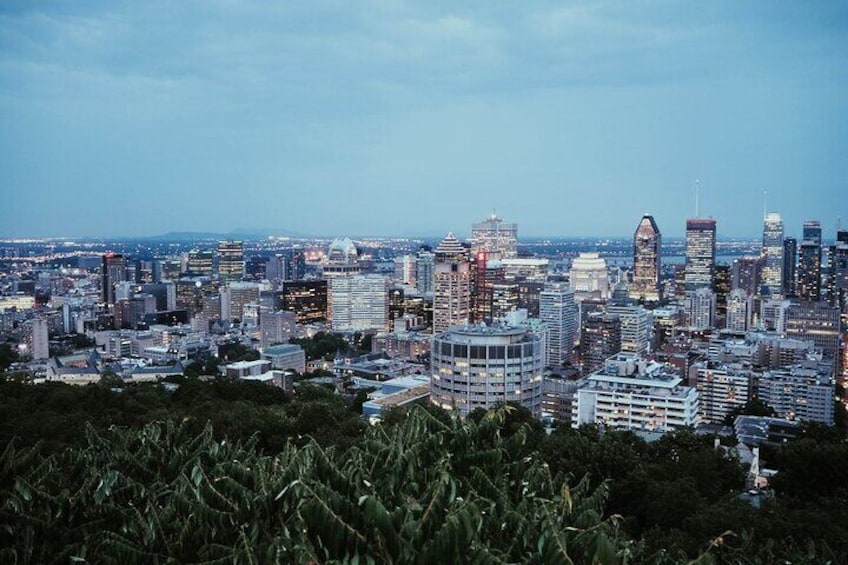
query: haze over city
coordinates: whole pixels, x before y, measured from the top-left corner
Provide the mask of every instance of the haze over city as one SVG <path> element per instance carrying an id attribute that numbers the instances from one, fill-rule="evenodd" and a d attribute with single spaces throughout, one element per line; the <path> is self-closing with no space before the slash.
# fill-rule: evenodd
<path id="1" fill-rule="evenodd" d="M 790 235 L 807 219 L 818 219 L 830 235 L 845 212 L 847 112 L 844 105 L 847 7 L 844 3 L 584 3 L 411 4 L 374 1 L 355 3 L 319 2 L 295 4 L 121 2 L 7 3 L 0 6 L 0 236 L 148 236 L 174 231 L 228 232 L 235 229 L 276 229 L 307 234 L 430 235 L 467 230 L 469 219 L 485 217 L 492 210 L 520 224 L 522 236 L 630 236 L 643 212 L 652 213 L 667 237 L 683 236 L 686 218 L 694 215 L 694 180 L 700 179 L 700 213 L 718 219 L 718 237 L 758 236 L 762 226 L 764 190 L 768 191 L 768 209 L 781 212 Z"/>

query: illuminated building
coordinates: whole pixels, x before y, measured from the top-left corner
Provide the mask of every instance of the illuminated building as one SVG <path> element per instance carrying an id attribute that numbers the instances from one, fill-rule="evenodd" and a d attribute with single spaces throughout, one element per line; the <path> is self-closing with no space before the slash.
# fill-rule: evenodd
<path id="1" fill-rule="evenodd" d="M 589 314 L 585 319 L 581 329 L 579 350 L 582 364 L 583 374 L 589 374 L 602 367 L 605 360 L 621 351 L 621 321 L 618 315 L 597 312 Z"/>
<path id="2" fill-rule="evenodd" d="M 471 240 L 471 250 L 472 256 L 476 256 L 481 251 L 494 254 L 500 259 L 517 257 L 517 224 L 505 222 L 494 214 L 483 221 L 472 225 Z"/>
<path id="3" fill-rule="evenodd" d="M 725 417 L 735 409 L 742 407 L 749 401 L 751 394 L 751 379 L 750 372 L 742 370 L 741 366 L 736 366 L 708 361 L 701 361 L 693 365 L 692 370 L 695 374 L 695 387 L 699 393 L 699 404 L 700 416 L 703 421 L 720 424 L 724 422 Z"/>
<path id="4" fill-rule="evenodd" d="M 394 258 L 394 280 L 399 283 L 414 286 L 416 286 L 417 261 L 415 256 L 408 254 Z"/>
<path id="5" fill-rule="evenodd" d="M 578 257 L 573 260 L 569 274 L 570 286 L 575 293 L 575 299 L 579 301 L 586 299 L 607 299 L 610 295 L 610 291 L 606 261 L 599 257 L 599 253 L 579 253 Z"/>
<path id="6" fill-rule="evenodd" d="M 630 289 L 630 296 L 636 299 L 641 299 L 651 301 L 657 301 L 661 299 L 660 286 L 661 256 L 661 234 L 653 217 L 649 215 L 644 215 L 634 234 L 633 261 L 633 282 Z"/>
<path id="7" fill-rule="evenodd" d="M 791 338 L 812 341 L 817 349 L 821 350 L 825 357 L 832 360 L 838 357 L 840 338 L 840 309 L 822 302 L 816 303 L 805 302 L 799 304 L 793 303 L 787 308 L 785 329 L 786 335 Z"/>
<path id="8" fill-rule="evenodd" d="M 194 250 L 189 251 L 188 256 L 185 276 L 204 276 L 211 277 L 214 272 L 214 254 L 212 250 Z"/>
<path id="9" fill-rule="evenodd" d="M 762 251 L 765 261 L 762 272 L 762 284 L 769 289 L 771 295 L 776 297 L 782 294 L 783 286 L 783 244 L 784 228 L 781 216 L 776 213 L 767 213 L 764 222 Z"/>
<path id="10" fill-rule="evenodd" d="M 469 322 L 471 310 L 471 287 L 472 275 L 469 261 L 466 258 L 466 250 L 450 232 L 436 249 L 436 260 L 434 270 L 434 284 L 433 329 L 434 333 L 441 333 L 456 325 L 464 325 Z"/>
<path id="11" fill-rule="evenodd" d="M 544 355 L 542 339 L 525 327 L 495 326 L 484 327 L 476 325 L 452 327 L 449 331 L 437 333 L 434 337 L 431 354 L 431 402 L 447 410 L 457 409 L 462 418 L 477 408 L 489 409 L 499 403 L 516 402 L 529 410 L 537 417 L 541 415 L 542 377 L 544 365 Z"/>
<path id="12" fill-rule="evenodd" d="M 587 377 L 583 386 L 577 390 L 572 411 L 572 428 L 587 424 L 595 424 L 613 428 L 637 431 L 668 432 L 678 428 L 695 427 L 699 422 L 699 395 L 694 387 L 684 386 L 675 368 L 644 359 L 633 353 L 620 353 L 602 362 L 600 371 Z"/>
<path id="13" fill-rule="evenodd" d="M 572 361 L 575 341 L 578 328 L 578 312 L 573 291 L 564 284 L 560 283 L 550 283 L 539 293 L 539 319 L 547 325 L 548 333 L 546 352 L 546 366 L 561 367 L 564 363 Z"/>
<path id="14" fill-rule="evenodd" d="M 328 304 L 328 284 L 326 280 L 315 280 L 311 281 L 293 280 L 293 281 L 283 281 L 281 291 L 281 308 L 295 313 L 297 324 L 305 324 L 323 321 L 327 318 Z"/>
<path id="15" fill-rule="evenodd" d="M 751 321 L 753 305 L 751 296 L 743 289 L 739 288 L 731 291 L 728 297 L 726 313 L 726 322 L 725 326 L 727 330 L 737 332 L 747 332 L 751 327 Z"/>
<path id="16" fill-rule="evenodd" d="M 634 353 L 642 355 L 647 353 L 649 348 L 652 324 L 652 317 L 650 312 L 640 305 L 620 303 L 609 303 L 606 307 L 606 313 L 619 316 L 620 322 L 620 328 L 621 342 L 620 351 Z"/>
<path id="17" fill-rule="evenodd" d="M 115 303 L 115 285 L 121 282 L 127 281 L 127 260 L 122 254 L 108 253 L 102 257 L 101 286 L 101 297 L 104 304 L 111 305 Z"/>
<path id="18" fill-rule="evenodd" d="M 785 237 L 784 242 L 783 289 L 783 296 L 789 298 L 796 296 L 796 271 L 798 251 L 796 238 Z"/>
<path id="19" fill-rule="evenodd" d="M 271 311 L 263 309 L 260 313 L 259 319 L 260 337 L 261 348 L 266 349 L 275 344 L 288 344 L 290 338 L 295 336 L 296 326 L 296 318 L 294 312 L 284 311 Z"/>
<path id="20" fill-rule="evenodd" d="M 786 320 L 787 312 L 791 303 L 787 300 L 765 300 L 761 304 L 760 324 L 765 331 L 773 331 L 779 333 L 785 332 L 786 326 Z"/>
<path id="21" fill-rule="evenodd" d="M 686 223 L 686 262 L 684 278 L 684 286 L 687 291 L 693 291 L 699 288 L 712 288 L 715 268 L 716 221 L 712 219 L 689 219 Z"/>
<path id="22" fill-rule="evenodd" d="M 505 270 L 504 276 L 509 280 L 516 280 L 537 282 L 544 283 L 547 279 L 548 271 L 550 260 L 545 258 L 512 258 L 510 259 L 502 259 L 501 262 Z"/>
<path id="23" fill-rule="evenodd" d="M 434 289 L 434 276 L 435 254 L 428 250 L 422 249 L 417 256 L 416 265 L 415 282 L 416 288 L 420 294 L 428 293 L 432 293 Z"/>
<path id="24" fill-rule="evenodd" d="M 227 281 L 241 280 L 244 274 L 244 246 L 242 241 L 223 240 L 218 242 L 217 252 L 218 260 L 218 273 L 221 278 Z"/>
<path id="25" fill-rule="evenodd" d="M 260 287 L 258 283 L 244 282 L 233 282 L 225 287 L 221 287 L 221 301 L 222 319 L 226 320 L 241 321 L 244 319 L 244 310 L 246 305 L 253 303 L 258 303 L 260 298 Z M 229 317 L 225 316 L 228 311 Z"/>
<path id="26" fill-rule="evenodd" d="M 475 323 L 492 323 L 493 285 L 504 281 L 504 269 L 499 259 L 493 259 L 487 251 L 478 251 L 471 265 L 473 275 L 471 287 L 471 305 L 470 322 Z"/>
<path id="27" fill-rule="evenodd" d="M 387 331 L 389 326 L 389 314 L 388 297 L 389 281 L 381 275 L 358 275 L 356 276 L 332 278 L 329 282 L 331 321 L 333 330 L 342 332 L 365 331 Z"/>
<path id="28" fill-rule="evenodd" d="M 756 380 L 757 398 L 775 410 L 778 416 L 792 420 L 804 420 L 821 423 L 828 426 L 834 425 L 834 403 L 835 387 L 831 365 L 814 362 L 803 362 L 789 368 L 771 370 L 766 372 Z"/>
<path id="29" fill-rule="evenodd" d="M 711 328 L 715 326 L 715 312 L 716 300 L 715 295 L 710 288 L 702 287 L 692 291 L 686 291 L 685 305 L 688 323 L 687 324 L 690 329 L 697 330 L 702 330 Z"/>
<path id="30" fill-rule="evenodd" d="M 511 312 L 519 308 L 519 284 L 515 282 L 494 282 L 491 288 L 491 318 L 493 322 L 501 321 Z"/>
<path id="31" fill-rule="evenodd" d="M 800 247 L 797 277 L 797 295 L 800 300 L 814 302 L 821 300 L 821 246 L 816 243 L 812 240 L 806 240 L 801 243 Z"/>

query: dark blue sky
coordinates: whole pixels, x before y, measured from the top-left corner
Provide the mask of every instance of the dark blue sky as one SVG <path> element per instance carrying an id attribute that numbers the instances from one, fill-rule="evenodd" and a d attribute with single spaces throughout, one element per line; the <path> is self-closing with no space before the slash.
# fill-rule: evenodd
<path id="1" fill-rule="evenodd" d="M 717 218 L 719 237 L 754 235 L 761 231 L 764 189 L 771 209 L 782 213 L 790 235 L 799 234 L 803 219 L 820 219 L 830 240 L 839 216 L 848 227 L 848 2 L 471 2 L 121 2 L 0 3 L 0 236 L 148 235 L 172 231 L 228 231 L 235 228 L 276 228 L 308 233 L 366 235 L 464 233 L 494 208 L 526 235 L 630 235 L 644 212 L 653 212 L 663 233 L 679 236 L 694 208 L 693 185 L 700 178 L 702 214 Z"/>

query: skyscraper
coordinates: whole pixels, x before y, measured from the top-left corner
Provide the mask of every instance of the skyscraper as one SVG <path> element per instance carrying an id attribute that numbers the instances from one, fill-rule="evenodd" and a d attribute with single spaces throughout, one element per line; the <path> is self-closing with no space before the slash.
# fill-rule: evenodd
<path id="1" fill-rule="evenodd" d="M 796 238 L 787 237 L 784 239 L 783 274 L 783 297 L 794 297 L 796 294 L 796 270 L 798 251 Z"/>
<path id="2" fill-rule="evenodd" d="M 331 320 L 334 331 L 387 331 L 389 324 L 389 306 L 388 297 L 389 283 L 385 276 L 378 275 L 357 275 L 346 277 L 337 277 L 329 280 Z"/>
<path id="3" fill-rule="evenodd" d="M 751 296 L 742 288 L 738 288 L 731 291 L 728 297 L 727 305 L 726 322 L 725 326 L 727 330 L 737 332 L 747 332 L 750 328 L 751 324 L 752 304 Z"/>
<path id="4" fill-rule="evenodd" d="M 101 297 L 104 304 L 111 305 L 115 303 L 115 284 L 127 281 L 127 260 L 122 254 L 108 253 L 102 257 L 101 288 Z"/>
<path id="5" fill-rule="evenodd" d="M 559 283 L 548 283 L 539 296 L 539 318 L 546 323 L 548 330 L 546 361 L 547 366 L 558 367 L 572 359 L 578 324 L 578 312 L 576 303 L 574 299 L 574 292 L 567 285 Z"/>
<path id="6" fill-rule="evenodd" d="M 471 241 L 471 252 L 473 256 L 482 251 L 499 255 L 499 258 L 512 258 L 517 256 L 517 223 L 507 223 L 493 213 L 493 214 L 481 222 L 472 224 Z"/>
<path id="7" fill-rule="evenodd" d="M 814 240 L 805 240 L 800 247 L 798 267 L 798 275 L 797 294 L 800 299 L 805 301 L 816 302 L 821 299 L 821 246 Z"/>
<path id="8" fill-rule="evenodd" d="M 242 241 L 228 241 L 219 241 L 217 249 L 218 261 L 218 272 L 220 277 L 228 281 L 234 281 L 241 280 L 244 273 L 244 246 Z"/>
<path id="9" fill-rule="evenodd" d="M 817 246 L 822 246 L 822 231 L 820 222 L 816 220 L 806 220 L 803 224 L 802 241 L 809 241 L 814 242 Z"/>
<path id="10" fill-rule="evenodd" d="M 630 290 L 630 295 L 634 298 L 655 301 L 660 299 L 661 239 L 661 233 L 652 215 L 644 215 L 637 228 L 634 235 L 634 252 L 633 283 Z"/>
<path id="11" fill-rule="evenodd" d="M 467 258 L 467 251 L 450 232 L 438 246 L 435 253 L 434 282 L 433 327 L 434 333 L 446 332 L 453 325 L 464 325 L 468 323 L 471 309 L 471 281 L 472 275 L 469 262 Z"/>
<path id="12" fill-rule="evenodd" d="M 214 255 L 211 250 L 200 250 L 197 249 L 189 251 L 186 270 L 186 276 L 213 276 L 213 261 Z"/>
<path id="13" fill-rule="evenodd" d="M 594 313 L 588 316 L 581 330 L 580 347 L 580 353 L 582 364 L 583 374 L 587 375 L 602 367 L 606 359 L 621 351 L 621 322 L 618 314 Z"/>
<path id="14" fill-rule="evenodd" d="M 569 274 L 570 288 L 575 291 L 575 298 L 579 301 L 586 299 L 607 299 L 610 295 L 610 290 L 606 260 L 599 257 L 599 253 L 579 253 L 578 257 L 573 260 Z"/>
<path id="15" fill-rule="evenodd" d="M 433 293 L 435 256 L 429 248 L 425 249 L 421 249 L 417 255 L 415 279 L 416 288 L 419 293 Z"/>
<path id="16" fill-rule="evenodd" d="M 783 243 L 784 228 L 781 216 L 777 213 L 767 213 L 764 220 L 762 253 L 765 259 L 762 275 L 762 283 L 770 292 L 772 296 L 780 296 L 783 290 Z"/>
<path id="17" fill-rule="evenodd" d="M 712 287 L 715 267 L 716 221 L 712 219 L 688 219 L 686 225 L 686 261 L 684 283 L 686 290 L 695 290 L 699 288 Z"/>

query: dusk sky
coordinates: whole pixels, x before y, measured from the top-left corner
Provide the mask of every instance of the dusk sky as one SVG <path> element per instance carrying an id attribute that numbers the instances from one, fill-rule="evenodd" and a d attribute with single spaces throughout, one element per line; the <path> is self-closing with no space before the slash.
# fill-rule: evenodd
<path id="1" fill-rule="evenodd" d="M 694 215 L 694 179 L 700 179 L 701 215 L 717 218 L 719 237 L 756 236 L 762 229 L 763 191 L 768 190 L 768 208 L 783 214 L 787 235 L 800 235 L 803 219 L 821 220 L 827 241 L 833 239 L 838 218 L 848 224 L 848 2 L 415 2 L 121 2 L 2 2 L 0 11 L 0 236 L 134 236 L 179 231 L 228 231 L 238 228 L 267 228 L 326 235 L 433 235 L 452 230 L 462 235 L 492 211 L 519 224 L 519 235 L 631 236 L 643 212 L 652 213 L 666 236 L 682 236 L 686 217 Z"/>

